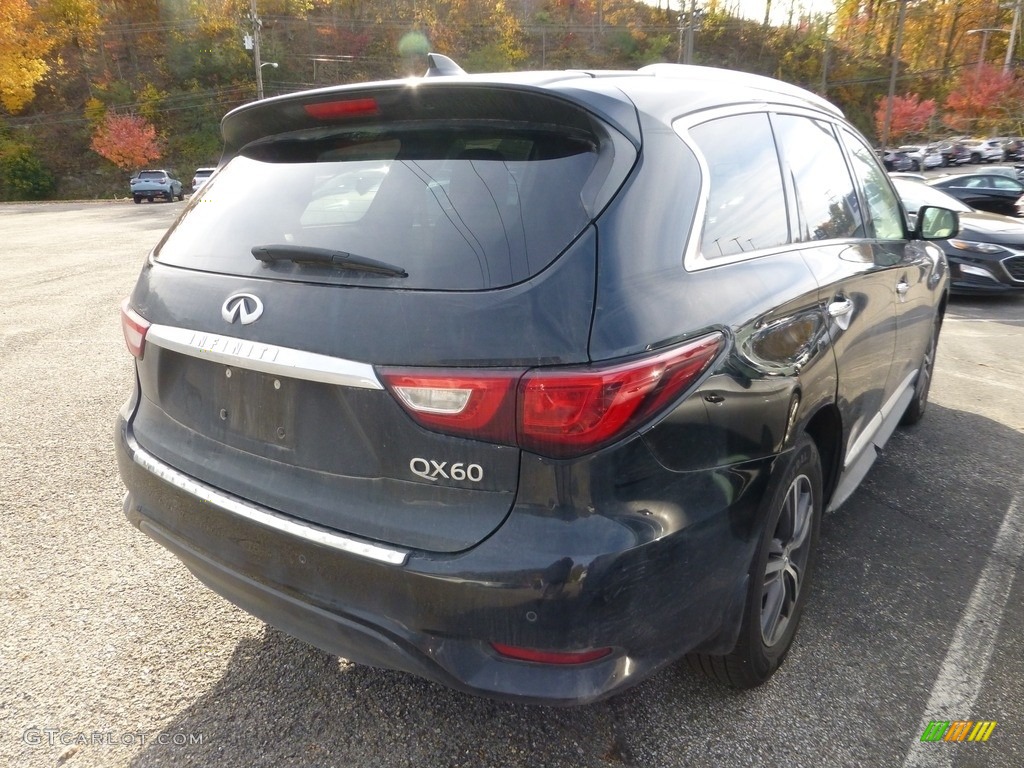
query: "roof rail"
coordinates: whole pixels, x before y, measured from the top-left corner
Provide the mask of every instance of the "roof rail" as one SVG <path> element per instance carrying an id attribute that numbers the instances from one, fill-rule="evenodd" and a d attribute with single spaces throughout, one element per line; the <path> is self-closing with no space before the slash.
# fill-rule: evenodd
<path id="1" fill-rule="evenodd" d="M 835 105 L 818 95 L 804 88 L 770 77 L 724 68 L 666 63 L 658 63 L 641 67 L 638 72 L 663 77 L 711 79 L 718 80 L 724 85 L 735 83 L 757 88 L 762 88 L 770 92 L 777 92 L 800 98 L 838 115 L 842 116 L 842 111 Z"/>
<path id="2" fill-rule="evenodd" d="M 437 53 L 427 53 L 428 68 L 423 77 L 451 76 L 467 74 L 455 61 L 448 57 Z"/>

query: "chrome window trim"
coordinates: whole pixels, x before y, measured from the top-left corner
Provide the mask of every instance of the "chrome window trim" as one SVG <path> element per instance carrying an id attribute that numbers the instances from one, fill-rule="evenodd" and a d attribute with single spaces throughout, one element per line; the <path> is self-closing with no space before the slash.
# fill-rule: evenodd
<path id="1" fill-rule="evenodd" d="M 409 557 L 409 551 L 379 545 L 337 533 L 315 525 L 295 520 L 277 512 L 249 503 L 219 491 L 186 475 L 161 461 L 140 446 L 129 431 L 127 435 L 127 445 L 133 460 L 137 465 L 168 483 L 173 487 L 225 512 L 293 537 L 343 552 L 390 565 L 403 566 Z"/>
<path id="2" fill-rule="evenodd" d="M 149 327 L 145 337 L 146 344 L 153 344 L 162 348 L 199 358 L 260 372 L 305 380 L 356 388 L 378 390 L 384 390 L 371 365 L 292 348 L 241 339 L 229 336 L 164 325 L 154 324 Z"/>

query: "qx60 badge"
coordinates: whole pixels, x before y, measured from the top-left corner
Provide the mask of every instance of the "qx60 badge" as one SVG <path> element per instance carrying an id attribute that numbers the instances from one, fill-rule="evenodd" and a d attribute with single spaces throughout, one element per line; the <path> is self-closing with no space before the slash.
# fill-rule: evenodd
<path id="1" fill-rule="evenodd" d="M 237 320 L 243 325 L 247 325 L 256 321 L 263 314 L 263 305 L 261 300 L 255 295 L 248 293 L 239 293 L 231 296 L 223 303 L 221 313 L 224 320 L 232 324 Z"/>
<path id="2" fill-rule="evenodd" d="M 444 461 L 440 462 L 419 457 L 410 459 L 409 466 L 412 473 L 427 480 L 448 479 L 459 481 L 481 482 L 483 478 L 484 471 L 480 464 L 458 462 L 450 464 Z"/>

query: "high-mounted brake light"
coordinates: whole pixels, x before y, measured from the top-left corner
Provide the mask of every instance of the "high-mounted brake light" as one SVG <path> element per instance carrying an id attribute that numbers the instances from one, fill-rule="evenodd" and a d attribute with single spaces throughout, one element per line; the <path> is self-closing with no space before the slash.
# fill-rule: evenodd
<path id="1" fill-rule="evenodd" d="M 314 103 L 304 105 L 304 109 L 309 116 L 321 120 L 334 120 L 354 117 L 379 115 L 379 107 L 375 98 L 359 98 L 353 99 Z"/>
<path id="2" fill-rule="evenodd" d="M 129 306 L 129 299 L 125 298 L 121 305 L 121 322 L 123 334 L 128 348 L 132 355 L 138 359 L 143 359 L 145 347 L 145 337 L 151 324 Z"/>
<path id="3" fill-rule="evenodd" d="M 426 428 L 446 434 L 520 447 L 543 456 L 565 458 L 583 455 L 615 442 L 628 432 L 640 428 L 678 398 L 707 369 L 725 343 L 722 333 L 714 333 L 674 348 L 612 365 L 521 370 L 409 369 L 382 369 L 379 375 L 413 419 Z"/>

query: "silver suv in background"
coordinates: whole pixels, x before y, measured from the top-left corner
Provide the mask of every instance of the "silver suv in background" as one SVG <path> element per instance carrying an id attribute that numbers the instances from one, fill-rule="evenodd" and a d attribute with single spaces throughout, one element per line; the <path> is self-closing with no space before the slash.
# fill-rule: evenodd
<path id="1" fill-rule="evenodd" d="M 991 139 L 985 140 L 972 139 L 961 142 L 970 150 L 971 162 L 976 163 L 1003 162 L 1005 158 L 1005 152 L 1001 139 Z"/>
<path id="2" fill-rule="evenodd" d="M 943 165 L 945 161 L 941 152 L 937 146 L 933 145 L 905 145 L 899 147 L 898 151 L 906 155 L 913 163 L 913 170 L 919 171 L 939 167 Z"/>
<path id="3" fill-rule="evenodd" d="M 194 192 L 204 185 L 215 171 L 216 167 L 203 167 L 196 170 L 191 182 L 191 187 Z"/>
<path id="4" fill-rule="evenodd" d="M 183 187 L 180 181 L 174 178 L 165 170 L 143 170 L 130 180 L 130 193 L 135 203 L 140 204 L 144 198 L 151 202 L 160 197 L 172 202 L 176 196 L 179 201 L 184 199 Z"/>

